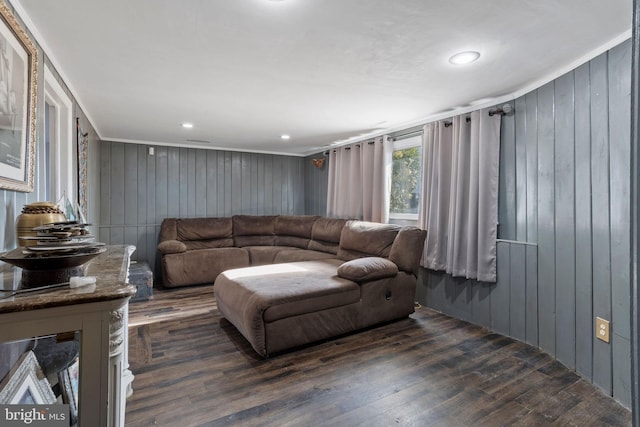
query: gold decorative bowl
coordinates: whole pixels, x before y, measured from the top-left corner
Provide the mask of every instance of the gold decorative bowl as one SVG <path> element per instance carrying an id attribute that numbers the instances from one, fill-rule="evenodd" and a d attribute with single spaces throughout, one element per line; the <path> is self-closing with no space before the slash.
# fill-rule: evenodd
<path id="1" fill-rule="evenodd" d="M 17 218 L 16 223 L 16 235 L 18 239 L 18 246 L 32 246 L 38 243 L 34 240 L 27 240 L 21 238 L 23 237 L 33 237 L 37 236 L 37 232 L 32 228 L 45 224 L 66 221 L 66 217 L 56 204 L 51 202 L 34 202 L 23 207 L 22 212 Z"/>

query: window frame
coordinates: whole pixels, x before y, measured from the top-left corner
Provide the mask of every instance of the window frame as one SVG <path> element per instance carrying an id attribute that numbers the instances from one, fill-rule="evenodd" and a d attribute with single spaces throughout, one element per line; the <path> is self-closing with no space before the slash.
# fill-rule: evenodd
<path id="1" fill-rule="evenodd" d="M 393 159 L 393 152 L 410 148 L 422 146 L 422 131 L 419 134 L 392 141 L 392 157 Z M 395 220 L 400 221 L 418 221 L 418 213 L 395 213 L 391 212 L 391 208 L 389 205 L 389 221 Z M 423 163 L 421 158 L 421 170 Z M 390 192 L 393 183 L 391 181 Z M 421 156 L 425 155 L 421 152 Z M 422 191 L 420 195 L 422 198 Z"/>
<path id="2" fill-rule="evenodd" d="M 47 177 L 49 194 L 44 195 L 51 201 L 56 202 L 64 195 L 74 203 L 76 199 L 75 182 L 75 174 L 77 167 L 75 160 L 75 152 L 72 111 L 73 106 L 72 101 L 47 65 L 44 66 L 44 90 L 45 102 L 49 107 L 49 123 L 43 123 L 44 134 L 49 136 L 49 157 L 44 159 L 47 164 L 49 173 Z"/>

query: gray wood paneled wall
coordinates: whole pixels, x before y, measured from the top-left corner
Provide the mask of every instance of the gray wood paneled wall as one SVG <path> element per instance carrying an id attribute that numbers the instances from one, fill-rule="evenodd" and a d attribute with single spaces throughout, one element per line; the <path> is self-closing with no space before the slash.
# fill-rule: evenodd
<path id="1" fill-rule="evenodd" d="M 310 160 L 324 157 L 324 151 L 305 158 L 305 213 L 309 215 L 315 215 L 326 216 L 326 206 L 328 186 L 328 155 L 322 168 L 316 168 Z"/>
<path id="2" fill-rule="evenodd" d="M 500 238 L 518 242 L 499 242 L 498 247 L 498 284 L 487 284 L 453 278 L 444 274 L 422 270 L 418 296 L 421 302 L 431 307 L 538 346 L 597 385 L 624 405 L 630 406 L 630 134 L 631 42 L 627 41 L 561 77 L 515 100 L 515 114 L 503 118 L 499 210 Z M 611 343 L 607 344 L 595 338 L 595 316 L 611 320 Z"/>
<path id="3" fill-rule="evenodd" d="M 159 146 L 154 146 L 155 154 L 150 156 L 148 145 L 103 141 L 100 145 L 100 214 L 99 237 L 101 241 L 111 244 L 134 244 L 137 248 L 131 259 L 148 261 L 152 267 L 156 266 L 156 247 L 160 224 L 164 218 L 191 217 L 223 217 L 239 214 L 265 215 L 276 214 L 304 214 L 305 159 L 300 157 Z"/>

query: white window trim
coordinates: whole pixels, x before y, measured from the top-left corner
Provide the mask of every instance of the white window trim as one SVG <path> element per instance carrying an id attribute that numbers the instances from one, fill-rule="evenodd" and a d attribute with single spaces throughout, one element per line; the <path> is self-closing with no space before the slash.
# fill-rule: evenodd
<path id="1" fill-rule="evenodd" d="M 74 179 L 74 173 L 78 167 L 73 163 L 74 157 L 72 107 L 72 101 L 55 77 L 47 65 L 44 66 L 44 87 L 45 101 L 55 108 L 56 114 L 49 119 L 54 123 L 55 132 L 50 140 L 51 176 L 45 178 L 50 180 L 51 201 L 56 202 L 65 194 L 69 200 L 75 202 Z M 48 128 L 44 130 L 45 134 L 49 132 Z"/>
<path id="2" fill-rule="evenodd" d="M 422 134 L 410 137 L 399 140 L 393 141 L 392 146 L 392 151 L 403 150 L 408 148 L 417 147 L 421 146 L 422 142 Z M 396 213 L 389 212 L 389 219 L 402 220 L 407 220 L 418 221 L 418 214 Z"/>

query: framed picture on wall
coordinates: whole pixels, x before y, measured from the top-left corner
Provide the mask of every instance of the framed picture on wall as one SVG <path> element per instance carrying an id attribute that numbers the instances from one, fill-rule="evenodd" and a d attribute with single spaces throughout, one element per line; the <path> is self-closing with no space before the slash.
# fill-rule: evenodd
<path id="1" fill-rule="evenodd" d="M 13 14 L 7 4 L 0 0 L 0 188 L 25 192 L 33 191 L 35 147 L 36 114 L 37 49 L 23 27 Z"/>
<path id="2" fill-rule="evenodd" d="M 78 202 L 79 212 L 83 217 L 83 223 L 87 216 L 87 187 L 88 177 L 87 173 L 88 153 L 88 133 L 83 132 L 80 123 L 80 119 L 76 117 L 77 144 L 78 180 Z"/>

